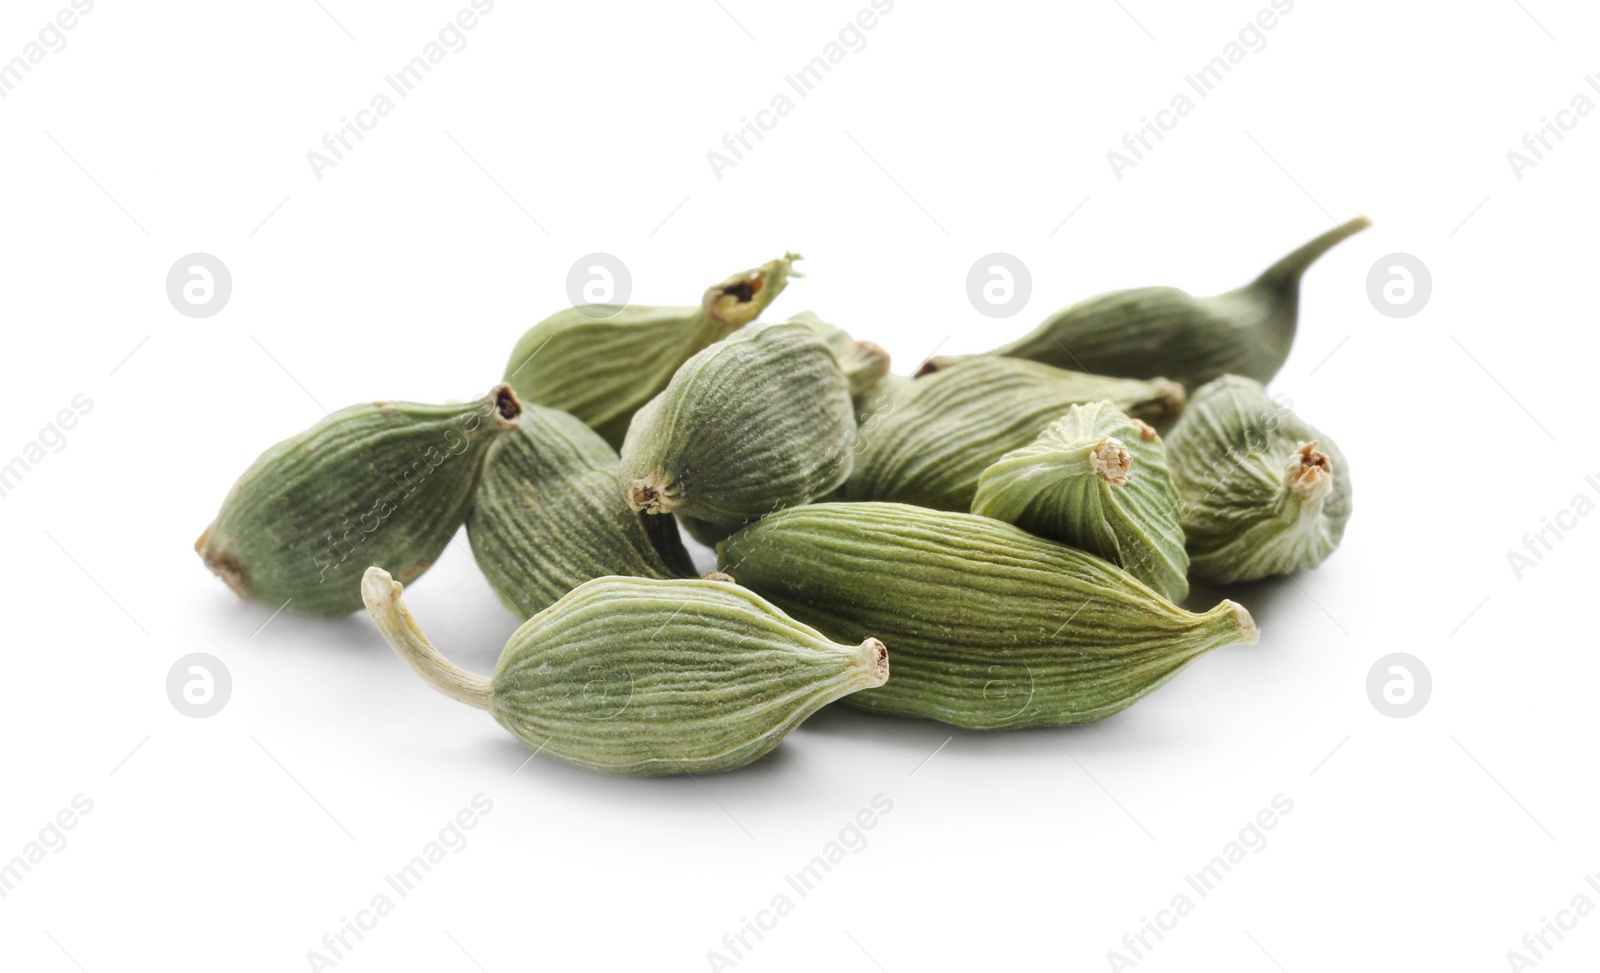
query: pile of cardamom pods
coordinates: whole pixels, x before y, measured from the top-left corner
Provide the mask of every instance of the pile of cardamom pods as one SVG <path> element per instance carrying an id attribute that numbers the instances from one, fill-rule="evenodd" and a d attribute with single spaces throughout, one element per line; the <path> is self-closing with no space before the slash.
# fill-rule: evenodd
<path id="1" fill-rule="evenodd" d="M 728 771 L 762 757 L 814 711 L 836 700 L 871 711 L 985 730 L 1087 723 L 1126 709 L 1209 649 L 1259 639 L 1248 611 L 1231 600 L 1197 614 L 1181 607 L 1191 580 L 1220 586 L 1313 568 L 1335 550 L 1351 513 L 1350 469 L 1334 443 L 1263 391 L 1291 352 L 1301 276 L 1321 254 L 1369 222 L 1359 217 L 1299 247 L 1243 288 L 1206 299 L 1161 286 L 1103 294 L 1054 313 L 1029 335 L 984 355 L 929 360 L 914 378 L 890 373 L 888 353 L 806 312 L 774 324 L 754 321 L 798 274 L 792 253 L 711 286 L 697 307 L 569 307 L 533 326 L 514 347 L 502 381 L 480 400 L 443 406 L 384 401 L 348 407 L 263 453 L 238 481 L 195 549 L 238 595 L 305 615 L 338 616 L 366 607 L 391 646 L 435 689 L 486 711 L 533 750 L 567 765 L 622 775 Z M 522 619 L 490 677 L 461 670 L 430 643 L 403 604 L 400 591 L 427 571 L 464 523 L 474 557 L 504 605 Z M 679 531 L 715 548 L 719 571 L 699 578 Z"/>

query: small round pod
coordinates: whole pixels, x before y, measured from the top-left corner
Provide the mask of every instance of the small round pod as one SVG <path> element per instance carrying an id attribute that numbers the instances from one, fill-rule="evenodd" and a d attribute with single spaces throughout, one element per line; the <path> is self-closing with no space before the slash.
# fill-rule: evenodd
<path id="1" fill-rule="evenodd" d="M 1259 382 L 1231 374 L 1203 386 L 1166 440 L 1171 468 L 1183 500 L 1181 517 L 1193 580 L 1211 584 L 1229 584 L 1310 569 L 1324 561 L 1338 546 L 1352 511 L 1352 487 L 1348 463 L 1333 441 L 1266 394 Z"/>
<path id="2" fill-rule="evenodd" d="M 455 667 L 429 642 L 400 599 L 402 587 L 379 567 L 368 570 L 360 589 L 376 625 L 393 648 L 427 683 L 451 698 L 485 710 L 530 749 L 553 760 L 589 771 L 634 776 L 711 773 L 735 769 L 764 756 L 815 710 L 850 693 L 882 685 L 889 676 L 884 644 L 870 637 L 854 647 L 832 642 L 738 585 L 718 580 L 662 580 L 610 577 L 585 582 L 522 625 L 509 639 L 491 678 Z"/>
<path id="3" fill-rule="evenodd" d="M 848 381 L 833 351 L 811 327 L 798 321 L 750 326 L 688 359 L 665 390 L 636 415 L 620 454 L 623 493 L 633 509 L 650 513 L 675 513 L 689 521 L 717 528 L 733 528 L 780 509 L 804 503 L 833 490 L 852 473 L 856 420 Z"/>
<path id="4" fill-rule="evenodd" d="M 1163 444 L 1153 428 L 1104 402 L 1074 406 L 1031 443 L 1004 456 L 982 473 L 971 512 L 1011 523 L 1036 535 L 1068 544 L 1116 564 L 1176 604 L 1188 594 L 1188 557 L 1179 520 L 1181 498 L 1170 474 Z"/>
<path id="5" fill-rule="evenodd" d="M 616 575 L 658 578 L 688 577 L 695 572 L 671 517 L 632 511 L 617 490 L 618 456 L 601 436 L 571 414 L 530 404 L 520 417 L 518 430 L 491 445 L 466 525 L 473 555 L 504 605 L 525 620 L 578 585 L 593 578 Z"/>

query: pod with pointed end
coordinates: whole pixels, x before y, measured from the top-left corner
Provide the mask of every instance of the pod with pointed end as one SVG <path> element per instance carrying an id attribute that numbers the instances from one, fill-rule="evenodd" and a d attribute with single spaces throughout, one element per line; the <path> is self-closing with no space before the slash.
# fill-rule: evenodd
<path id="1" fill-rule="evenodd" d="M 1181 602 L 1188 592 L 1188 558 L 1179 521 L 1180 497 L 1169 470 L 1164 446 L 1152 426 L 1119 412 L 1109 401 L 1075 406 L 1030 444 L 1008 453 L 982 473 L 971 512 L 1011 523 L 1034 534 L 1082 549 L 1120 566 L 1174 603 Z"/>
<path id="2" fill-rule="evenodd" d="M 713 580 L 657 580 L 610 577 L 584 583 L 523 624 L 510 638 L 491 678 L 470 673 L 449 662 L 428 640 L 399 599 L 403 587 L 378 567 L 368 571 L 360 588 L 374 621 L 390 645 L 429 684 L 451 698 L 485 710 L 530 749 L 559 762 L 587 770 L 630 776 L 709 773 L 742 767 L 773 750 L 790 731 L 823 705 L 856 691 L 882 685 L 889 675 L 884 644 L 871 637 L 852 647 L 834 643 L 735 584 Z"/>
<path id="3" fill-rule="evenodd" d="M 1140 380 L 1094 376 L 1013 358 L 978 357 L 911 381 L 893 396 L 892 407 L 872 431 L 864 431 L 853 475 L 845 482 L 843 497 L 852 501 L 893 501 L 958 512 L 970 510 L 982 472 L 1006 453 L 1030 444 L 1046 427 L 1074 405 L 1108 399 L 1130 415 L 1158 426 L 1170 422 L 1183 409 L 1183 387 L 1164 379 Z"/>
<path id="4" fill-rule="evenodd" d="M 1245 609 L 1228 600 L 1199 615 L 1183 610 L 1115 566 L 1099 558 L 985 517 L 885 503 L 831 503 L 798 507 L 771 515 L 730 538 L 718 548 L 721 568 L 786 612 L 839 640 L 867 631 L 881 632 L 895 651 L 894 678 L 884 686 L 846 697 L 846 704 L 875 712 L 934 719 L 974 730 L 1084 724 L 1119 712 L 1167 681 L 1196 657 L 1224 645 L 1256 642 L 1259 634 Z"/>
<path id="5" fill-rule="evenodd" d="M 1062 367 L 1136 378 L 1168 377 L 1193 389 L 1229 372 L 1269 383 L 1287 359 L 1297 330 L 1300 279 L 1311 264 L 1338 243 L 1371 224 L 1363 215 L 1333 228 L 1279 260 L 1248 285 L 1220 295 L 1200 299 L 1173 287 L 1149 287 L 1113 292 L 1084 300 L 1053 314 L 1028 335 L 992 351 L 992 355 L 1022 358 Z"/>
<path id="6" fill-rule="evenodd" d="M 477 402 L 447 405 L 383 402 L 358 405 L 335 412 L 302 433 L 270 448 L 241 476 L 195 547 L 206 565 L 238 594 L 298 614 L 333 616 L 360 610 L 360 565 L 379 564 L 409 582 L 420 576 L 436 560 L 465 519 L 485 456 L 495 441 L 513 430 L 523 407 L 509 386 L 501 384 Z"/>
<path id="7" fill-rule="evenodd" d="M 665 388 L 680 363 L 756 318 L 784 290 L 790 278 L 802 276 L 791 267 L 800 255 L 789 254 L 756 268 L 736 274 L 706 290 L 699 307 L 649 307 L 643 306 L 566 308 L 533 326 L 518 342 L 506 367 L 505 379 L 524 401 L 569 411 L 595 429 L 615 449 L 621 445 L 634 412 Z"/>
<path id="8" fill-rule="evenodd" d="M 578 585 L 597 577 L 618 575 L 665 579 L 695 574 L 671 517 L 635 513 L 617 492 L 618 454 L 595 432 L 569 413 L 529 404 L 519 420 L 519 430 L 494 442 L 485 460 L 483 475 L 466 522 L 472 553 L 505 607 L 526 620 Z"/>
<path id="9" fill-rule="evenodd" d="M 1313 568 L 1329 557 L 1339 544 L 1352 511 L 1352 487 L 1348 463 L 1334 442 L 1266 394 L 1256 380 L 1228 375 L 1203 387 L 1168 438 L 1169 458 L 1176 483 L 1183 498 L 1182 519 L 1193 579 L 1214 585 L 1241 582 Z"/>
<path id="10" fill-rule="evenodd" d="M 650 513 L 671 512 L 714 527 L 734 527 L 781 508 L 806 502 L 835 488 L 851 474 L 856 423 L 848 382 L 832 350 L 808 325 L 796 321 L 748 327 L 688 359 L 665 390 L 636 415 L 621 452 L 621 485 L 632 508 Z"/>

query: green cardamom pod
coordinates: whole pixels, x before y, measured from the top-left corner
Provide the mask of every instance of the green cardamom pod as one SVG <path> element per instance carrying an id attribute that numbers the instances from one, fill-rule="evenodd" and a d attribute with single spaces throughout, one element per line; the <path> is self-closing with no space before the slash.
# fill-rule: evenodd
<path id="1" fill-rule="evenodd" d="M 1169 470 L 1164 447 L 1153 427 L 1118 411 L 1110 401 L 1074 406 L 1030 444 L 1006 454 L 982 473 L 971 512 L 1011 523 L 1035 535 L 1065 543 L 1113 562 L 1176 604 L 1188 594 L 1188 557 L 1179 520 L 1181 500 Z"/>
<path id="2" fill-rule="evenodd" d="M 1166 376 L 1192 389 L 1230 372 L 1269 382 L 1288 358 L 1296 331 L 1301 277 L 1311 264 L 1339 242 L 1370 225 L 1368 218 L 1359 216 L 1315 238 L 1272 265 L 1252 283 L 1218 296 L 1199 298 L 1173 287 L 1147 287 L 1114 292 L 1085 300 L 1054 313 L 1030 334 L 989 353 L 1104 374 L 1142 378 Z"/>
<path id="3" fill-rule="evenodd" d="M 1257 641 L 1258 633 L 1246 610 L 1229 600 L 1202 614 L 1186 612 L 1107 561 L 988 518 L 886 503 L 831 503 L 799 507 L 772 514 L 719 545 L 720 567 L 791 616 L 839 640 L 866 631 L 880 632 L 894 649 L 894 677 L 886 685 L 845 698 L 847 705 L 888 714 L 935 719 L 974 730 L 1079 724 L 1111 716 L 1156 689 L 1196 657 L 1219 646 Z"/>
<path id="4" fill-rule="evenodd" d="M 788 320 L 805 324 L 813 329 L 833 350 L 848 381 L 852 398 L 859 410 L 867 393 L 877 386 L 889 373 L 891 363 L 889 353 L 875 342 L 854 340 L 846 331 L 824 321 L 816 314 L 808 311 L 795 314 Z"/>
<path id="5" fill-rule="evenodd" d="M 1174 479 L 1183 498 L 1182 519 L 1193 579 L 1210 584 L 1229 584 L 1308 569 L 1320 564 L 1337 548 L 1352 511 L 1352 485 L 1346 459 L 1331 440 L 1269 396 L 1254 379 L 1228 375 L 1204 386 L 1169 436 L 1167 446 Z"/>
<path id="6" fill-rule="evenodd" d="M 895 411 L 902 396 L 911 390 L 915 383 L 912 378 L 890 372 L 884 375 L 856 396 L 858 428 L 861 439 L 870 434 L 890 415 Z"/>
<path id="7" fill-rule="evenodd" d="M 794 321 L 748 327 L 691 357 L 677 372 L 666 389 L 636 414 L 621 451 L 621 480 L 632 509 L 653 513 L 671 512 L 719 527 L 737 526 L 781 508 L 806 502 L 837 487 L 851 474 L 856 423 L 848 382 L 832 350 L 809 326 Z"/>
<path id="8" fill-rule="evenodd" d="M 524 401 L 568 411 L 590 425 L 615 449 L 621 446 L 633 413 L 664 389 L 681 362 L 753 320 L 784 290 L 790 278 L 803 276 L 791 267 L 800 255 L 791 254 L 735 275 L 705 291 L 700 307 L 587 306 L 566 308 L 536 324 L 520 338 L 507 364 L 505 378 Z"/>
<path id="9" fill-rule="evenodd" d="M 864 429 L 854 472 L 844 486 L 844 498 L 853 501 L 894 501 L 953 511 L 969 511 L 983 470 L 1006 453 L 1031 443 L 1047 426 L 1074 405 L 1108 399 L 1130 415 L 1157 426 L 1168 423 L 1183 409 L 1183 387 L 1166 379 L 1140 380 L 1112 378 L 1073 372 L 1014 358 L 976 357 L 915 379 L 893 396 L 892 409 L 871 432 Z"/>
<path id="10" fill-rule="evenodd" d="M 304 432 L 267 449 L 239 479 L 195 547 L 206 565 L 239 595 L 299 614 L 333 616 L 360 610 L 360 565 L 379 564 L 409 582 L 420 576 L 437 559 L 465 519 L 485 456 L 495 440 L 514 429 L 523 407 L 509 386 L 501 384 L 477 402 L 447 405 L 383 402 L 358 405 L 333 413 Z"/>
<path id="11" fill-rule="evenodd" d="M 773 750 L 786 735 L 817 709 L 847 694 L 883 684 L 889 675 L 884 644 L 870 637 L 854 647 L 834 643 L 735 584 L 713 580 L 660 580 L 606 577 L 584 583 L 523 624 L 510 638 L 491 677 L 469 673 L 452 664 L 429 642 L 399 598 L 403 587 L 378 567 L 368 570 L 361 588 L 374 622 L 395 651 L 434 688 L 454 699 L 485 710 L 530 749 L 565 764 L 592 771 L 637 776 L 719 772 L 743 766 Z"/>
<path id="12" fill-rule="evenodd" d="M 687 577 L 695 573 L 680 538 L 671 564 L 659 549 L 649 521 L 659 521 L 676 533 L 670 517 L 635 513 L 617 490 L 618 460 L 616 452 L 595 432 L 569 413 L 529 404 L 519 420 L 519 430 L 497 440 L 489 449 L 479 487 L 466 522 L 474 558 L 507 608 L 526 620 L 578 585 L 599 576 L 624 575 L 651 578 Z"/>

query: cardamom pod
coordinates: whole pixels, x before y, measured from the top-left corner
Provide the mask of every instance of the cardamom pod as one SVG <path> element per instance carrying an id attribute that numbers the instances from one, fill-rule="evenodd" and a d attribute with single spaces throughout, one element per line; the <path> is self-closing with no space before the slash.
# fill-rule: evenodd
<path id="1" fill-rule="evenodd" d="M 982 473 L 971 512 L 1011 523 L 1035 535 L 1065 543 L 1109 560 L 1176 604 L 1188 593 L 1188 558 L 1179 521 L 1181 500 L 1169 470 L 1163 444 L 1152 426 L 1122 414 L 1110 401 L 1072 406 L 1066 415 L 1049 426 L 1033 443 L 1006 454 Z"/>
<path id="2" fill-rule="evenodd" d="M 598 434 L 569 413 L 534 405 L 525 406 L 518 430 L 497 440 L 489 449 L 480 483 L 466 522 L 473 555 L 504 605 L 524 620 L 548 606 L 572 588 L 597 576 L 624 575 L 653 578 L 687 577 L 695 572 L 670 517 L 635 513 L 618 493 L 618 455 Z M 677 539 L 672 562 L 657 548 L 655 530 L 672 530 L 659 536 L 668 542 Z M 654 530 L 648 521 L 662 522 Z"/>
<path id="3" fill-rule="evenodd" d="M 621 479 L 632 509 L 654 513 L 671 512 L 718 527 L 737 526 L 781 508 L 806 502 L 835 488 L 851 474 L 856 423 L 847 380 L 829 346 L 805 323 L 785 322 L 748 327 L 694 355 L 678 370 L 665 390 L 637 413 L 621 450 Z"/>
<path id="4" fill-rule="evenodd" d="M 1160 426 L 1180 413 L 1184 399 L 1183 387 L 1164 379 L 1142 380 L 1110 378 L 1069 371 L 1015 358 L 977 357 L 915 379 L 893 397 L 892 408 L 873 432 L 864 432 L 853 475 L 845 482 L 844 498 L 853 501 L 894 501 L 959 512 L 970 510 L 982 472 L 1006 453 L 1026 445 L 1073 405 L 1107 399 L 1134 417 Z"/>
<path id="5" fill-rule="evenodd" d="M 1167 440 L 1173 477 L 1183 498 L 1182 519 L 1193 579 L 1211 584 L 1242 582 L 1316 567 L 1337 548 L 1352 511 L 1352 488 L 1348 465 L 1334 442 L 1267 395 L 1258 382 L 1241 376 L 1227 376 L 1203 386 Z"/>
<path id="6" fill-rule="evenodd" d="M 736 274 L 706 290 L 699 307 L 618 306 L 608 317 L 596 314 L 612 308 L 566 308 L 536 324 L 519 339 L 507 364 L 505 378 L 525 401 L 570 412 L 591 426 L 614 448 L 620 447 L 634 412 L 665 388 L 680 362 L 755 319 L 782 292 L 791 277 L 803 276 L 791 268 L 800 255 L 789 254 L 761 266 Z"/>
<path id="7" fill-rule="evenodd" d="M 859 411 L 866 395 L 890 373 L 890 354 L 875 342 L 855 340 L 844 330 L 824 321 L 812 311 L 796 313 L 788 320 L 805 324 L 813 329 L 834 352 L 848 381 L 851 395 Z"/>
<path id="8" fill-rule="evenodd" d="M 897 408 L 901 397 L 914 386 L 913 378 L 889 372 L 865 389 L 856 398 L 858 429 L 862 438 L 870 434 Z"/>
<path id="9" fill-rule="evenodd" d="M 988 518 L 888 503 L 831 503 L 799 507 L 772 514 L 719 545 L 720 567 L 788 614 L 836 639 L 867 631 L 880 632 L 895 649 L 894 676 L 886 685 L 845 698 L 848 705 L 881 713 L 934 719 L 975 730 L 1085 723 L 1113 715 L 1154 690 L 1199 655 L 1223 645 L 1256 642 L 1259 634 L 1245 609 L 1229 600 L 1200 615 L 1184 611 L 1115 566 L 1099 558 Z"/>
<path id="10" fill-rule="evenodd" d="M 1368 218 L 1359 216 L 1315 238 L 1279 260 L 1248 285 L 1217 296 L 1198 298 L 1173 287 L 1148 287 L 1113 292 L 1084 300 L 1051 315 L 1031 333 L 989 353 L 1110 375 L 1146 378 L 1165 376 L 1193 388 L 1231 372 L 1269 382 L 1287 360 L 1296 333 L 1300 279 L 1311 264 L 1339 242 L 1370 225 Z M 936 368 L 950 359 L 940 359 L 931 366 Z"/>
<path id="11" fill-rule="evenodd" d="M 490 678 L 467 672 L 448 661 L 428 640 L 400 600 L 402 586 L 376 566 L 368 571 L 360 588 L 375 623 L 395 651 L 434 688 L 456 700 L 484 709 L 531 750 L 585 770 L 636 776 L 718 772 L 740 767 L 768 753 L 811 713 L 846 694 L 883 684 L 889 674 L 884 644 L 871 637 L 853 647 L 830 642 L 814 629 L 796 622 L 745 589 L 723 581 L 599 578 L 582 584 L 516 629 Z"/>
<path id="12" fill-rule="evenodd" d="M 206 565 L 238 594 L 297 614 L 333 616 L 359 610 L 361 565 L 377 564 L 412 582 L 431 566 L 465 519 L 486 453 L 497 438 L 514 429 L 523 407 L 510 387 L 501 383 L 483 399 L 465 404 L 433 405 L 386 401 L 354 406 L 331 414 L 304 432 L 267 449 L 234 485 L 216 517 L 194 545 Z"/>

